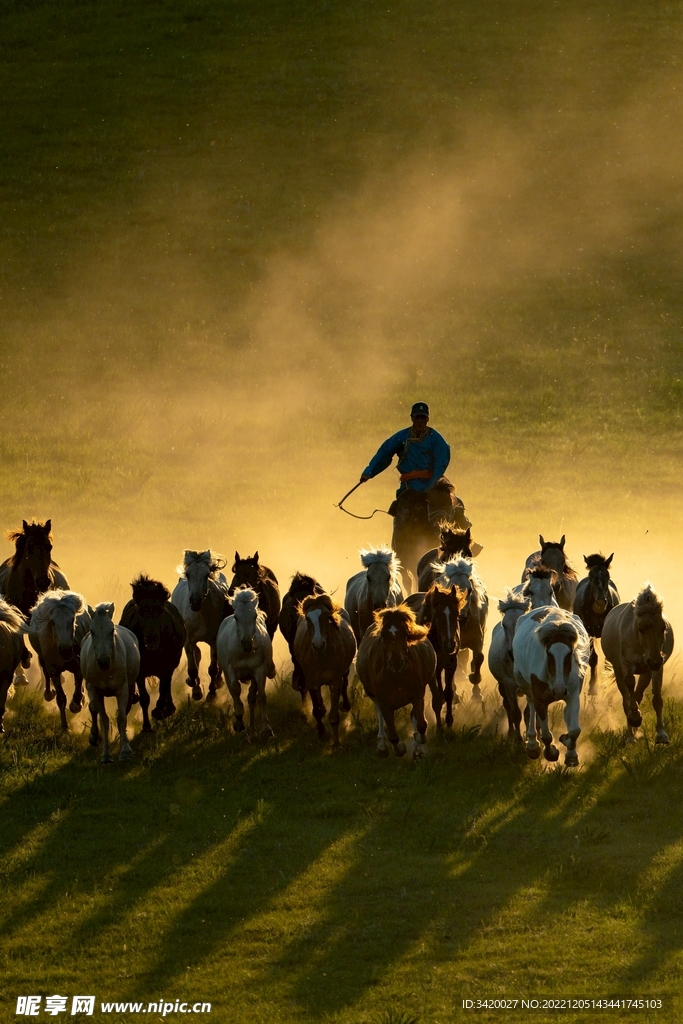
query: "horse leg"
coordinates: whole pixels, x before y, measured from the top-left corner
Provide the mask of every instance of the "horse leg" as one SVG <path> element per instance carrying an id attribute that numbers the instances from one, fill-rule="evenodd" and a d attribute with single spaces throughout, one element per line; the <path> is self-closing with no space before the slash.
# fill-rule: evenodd
<path id="1" fill-rule="evenodd" d="M 662 715 L 663 705 L 662 691 L 663 679 L 663 669 L 658 669 L 652 676 L 652 704 L 655 711 L 657 724 L 656 729 L 656 743 L 661 744 L 669 744 L 669 738 L 664 728 Z"/>
<path id="2" fill-rule="evenodd" d="M 62 731 L 67 731 L 69 730 L 66 712 L 67 699 L 63 687 L 62 674 L 58 674 L 52 677 L 53 684 L 55 689 L 57 705 L 59 709 L 60 716 L 60 720 Z"/>
<path id="3" fill-rule="evenodd" d="M 535 723 L 536 716 L 533 701 L 527 697 L 527 706 L 525 712 L 525 719 L 527 723 L 526 738 L 526 751 L 528 756 L 533 759 L 537 759 L 540 755 L 540 746 L 538 742 Z"/>
<path id="4" fill-rule="evenodd" d="M 318 737 L 321 741 L 325 739 L 327 734 L 324 724 L 326 710 L 323 699 L 321 689 L 310 689 L 311 700 L 312 702 L 313 715 L 316 722 Z"/>
<path id="5" fill-rule="evenodd" d="M 255 736 L 255 712 L 257 700 L 257 684 L 254 678 L 252 678 L 249 686 L 247 699 L 249 710 L 249 718 L 248 735 L 252 740 Z"/>
<path id="6" fill-rule="evenodd" d="M 29 685 L 29 680 L 24 670 L 29 668 L 32 660 L 32 655 L 26 646 L 24 637 L 22 635 L 20 648 L 21 652 L 20 662 L 16 669 L 14 677 L 14 684 L 17 686 L 25 686 Z"/>
<path id="7" fill-rule="evenodd" d="M 244 707 L 241 698 L 241 684 L 233 667 L 231 665 L 228 669 L 228 687 L 233 703 L 234 716 L 233 721 L 233 727 L 236 732 L 243 732 L 245 727 L 244 724 Z"/>
<path id="8" fill-rule="evenodd" d="M 395 713 L 393 708 L 385 705 L 383 712 L 386 728 L 387 735 L 392 746 L 395 755 L 401 757 L 405 755 L 406 751 L 406 747 L 404 743 L 400 741 L 395 725 Z"/>
<path id="9" fill-rule="evenodd" d="M 209 689 L 207 695 L 207 701 L 214 701 L 216 698 L 216 691 L 222 686 L 221 670 L 218 664 L 216 639 L 210 645 L 211 656 L 208 671 L 210 680 Z"/>
<path id="10" fill-rule="evenodd" d="M 444 696 L 441 681 L 442 672 L 444 671 L 437 662 L 437 667 L 435 675 L 430 679 L 429 684 L 431 695 L 431 699 L 432 709 L 435 716 L 436 724 L 438 730 L 442 730 L 441 711 L 444 701 Z"/>
<path id="11" fill-rule="evenodd" d="M 536 708 L 536 716 L 540 729 L 541 737 L 544 747 L 544 759 L 550 762 L 556 762 L 559 758 L 559 750 L 553 743 L 553 736 L 548 724 L 548 706 L 546 705 L 542 708 Z M 545 712 L 544 716 L 541 711 Z"/>
<path id="12" fill-rule="evenodd" d="M 195 641 L 188 639 L 185 645 L 185 649 L 187 660 L 187 668 L 188 676 L 186 680 L 186 685 L 192 689 L 192 699 L 198 701 L 202 699 L 203 694 L 199 679 L 198 667 L 201 661 L 201 653 L 197 644 Z"/>
<path id="13" fill-rule="evenodd" d="M 621 694 L 623 707 L 627 722 L 627 726 L 630 730 L 630 739 L 635 740 L 636 730 L 642 725 L 642 719 L 635 693 L 635 675 L 631 672 L 623 672 L 621 666 L 613 665 L 617 685 Z"/>
<path id="14" fill-rule="evenodd" d="M 98 695 L 98 706 L 97 711 L 101 729 L 103 742 L 102 746 L 101 763 L 107 763 L 113 762 L 109 742 L 109 720 L 106 712 L 105 697 Z"/>
<path id="15" fill-rule="evenodd" d="M 380 757 L 385 758 L 389 756 L 389 751 L 386 743 L 385 732 L 385 724 L 383 715 L 379 705 L 376 701 L 373 701 L 378 721 L 378 729 L 377 752 Z"/>
<path id="16" fill-rule="evenodd" d="M 348 670 L 342 677 L 341 691 L 342 709 L 345 711 L 349 711 L 351 707 L 348 694 L 349 676 Z"/>
<path id="17" fill-rule="evenodd" d="M 152 728 L 150 723 L 148 711 L 150 703 L 150 697 L 146 685 L 146 678 L 143 671 L 141 671 L 136 681 L 139 694 L 139 701 L 143 717 L 143 732 L 151 732 Z M 157 706 L 152 713 L 155 718 L 157 717 L 155 713 L 157 710 L 161 701 L 162 688 L 160 683 Z M 126 708 L 127 712 L 130 708 Z"/>
<path id="18" fill-rule="evenodd" d="M 413 759 L 418 759 L 422 757 L 421 746 L 426 744 L 427 723 L 424 714 L 424 690 L 421 695 L 413 701 L 412 707 L 411 720 L 413 727 L 414 748 L 413 749 Z"/>
<path id="19" fill-rule="evenodd" d="M 342 690 L 342 684 L 339 680 L 329 683 L 330 701 L 329 721 L 333 732 L 333 749 L 337 749 L 341 747 L 339 736 L 340 715 L 339 708 L 339 703 Z"/>
<path id="20" fill-rule="evenodd" d="M 457 666 L 457 655 L 450 659 L 444 674 L 445 681 L 444 692 L 444 697 L 446 705 L 446 710 L 445 723 L 447 727 L 451 728 L 453 724 L 453 705 L 461 703 L 455 687 L 454 679 Z"/>
<path id="21" fill-rule="evenodd" d="M 160 717 L 164 719 L 170 716 L 177 710 L 172 698 L 172 672 L 169 673 L 159 678 L 159 697 L 155 711 L 158 709 L 160 713 Z M 156 717 L 153 711 L 153 716 Z"/>
<path id="22" fill-rule="evenodd" d="M 72 699 L 69 705 L 69 710 L 74 714 L 78 713 L 82 710 L 83 704 L 83 676 L 77 659 L 73 673 L 74 679 L 74 691 Z"/>
<path id="23" fill-rule="evenodd" d="M 120 744 L 120 749 L 119 760 L 126 760 L 133 757 L 133 751 L 130 745 L 127 735 L 127 717 L 129 690 L 129 684 L 124 684 L 119 691 L 117 695 L 117 724 L 119 732 Z M 146 703 L 149 704 L 149 696 Z M 149 724 L 148 718 L 146 723 Z"/>
<path id="24" fill-rule="evenodd" d="M 594 638 L 590 636 L 590 653 L 589 657 L 590 675 L 588 694 L 590 696 L 594 696 L 598 694 L 597 679 L 597 671 L 598 657 L 595 645 Z"/>
<path id="25" fill-rule="evenodd" d="M 98 718 L 100 707 L 100 699 L 96 690 L 92 687 L 87 688 L 89 703 L 89 708 L 91 716 L 91 728 L 89 736 L 89 745 L 96 746 L 100 740 L 98 724 Z"/>
<path id="26" fill-rule="evenodd" d="M 13 674 L 10 672 L 2 672 L 0 675 L 0 734 L 4 733 L 3 719 L 5 711 L 8 694 L 13 682 Z"/>
<path id="27" fill-rule="evenodd" d="M 470 675 L 468 677 L 473 686 L 471 701 L 481 702 L 482 698 L 479 688 L 481 681 L 481 667 L 484 661 L 483 646 L 483 637 L 477 643 L 477 647 L 472 650 L 472 658 Z"/>
<path id="28" fill-rule="evenodd" d="M 56 691 L 51 688 L 50 682 L 50 678 L 46 669 L 43 661 L 39 660 L 40 667 L 43 675 L 44 693 L 44 699 L 46 702 L 50 702 L 55 699 Z"/>
<path id="29" fill-rule="evenodd" d="M 579 762 L 576 745 L 581 730 L 579 722 L 580 702 L 580 691 L 567 694 L 564 712 L 564 719 L 568 731 L 560 737 L 560 741 L 567 748 L 564 762 L 566 766 L 573 767 L 578 766 Z"/>
<path id="30" fill-rule="evenodd" d="M 266 676 L 265 669 L 258 670 L 256 684 L 258 688 L 258 701 L 260 709 L 261 724 L 260 735 L 262 739 L 267 739 L 273 737 L 274 733 L 268 718 L 267 709 Z"/>

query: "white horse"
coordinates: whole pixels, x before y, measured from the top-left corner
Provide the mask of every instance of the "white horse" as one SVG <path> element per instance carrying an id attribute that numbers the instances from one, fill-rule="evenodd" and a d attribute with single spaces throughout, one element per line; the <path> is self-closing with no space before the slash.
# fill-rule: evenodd
<path id="1" fill-rule="evenodd" d="M 7 700 L 13 693 L 13 680 L 16 669 L 22 662 L 24 667 L 28 667 L 31 656 L 24 643 L 24 635 L 26 631 L 26 626 L 24 615 L 16 608 L 0 597 L 0 733 L 4 732 L 3 719 Z"/>
<path id="2" fill-rule="evenodd" d="M 272 642 L 267 629 L 265 615 L 259 608 L 259 596 L 256 591 L 246 587 L 236 590 L 233 599 L 234 614 L 221 623 L 216 644 L 219 664 L 227 680 L 234 707 L 234 728 L 238 733 L 244 730 L 244 708 L 241 698 L 241 682 L 251 682 L 248 694 L 249 713 L 249 735 L 255 735 L 255 706 L 258 698 L 261 711 L 261 736 L 268 737 L 273 735 L 267 714 L 266 679 L 275 677 L 275 668 L 272 655 Z"/>
<path id="3" fill-rule="evenodd" d="M 547 722 L 549 704 L 557 700 L 565 700 L 564 716 L 567 730 L 559 739 L 566 747 L 565 766 L 578 766 L 576 743 L 581 731 L 579 720 L 581 690 L 589 663 L 590 649 L 589 637 L 580 619 L 572 613 L 562 609 L 549 606 L 529 611 L 518 620 L 513 641 L 514 673 L 518 691 L 526 697 L 529 715 L 526 746 L 527 754 L 534 759 L 541 753 L 536 730 L 536 718 L 540 729 L 546 760 L 557 761 L 560 751 L 552 744 L 553 737 Z"/>
<path id="4" fill-rule="evenodd" d="M 368 627 L 374 623 L 374 611 L 389 607 L 395 607 L 403 601 L 403 590 L 401 584 L 401 565 L 394 551 L 390 547 L 361 549 L 359 553 L 364 569 L 350 578 L 347 583 L 344 605 L 350 621 L 358 644 Z"/>
<path id="5" fill-rule="evenodd" d="M 117 701 L 117 722 L 121 744 L 119 760 L 132 758 L 133 752 L 127 737 L 127 713 L 140 665 L 140 655 L 137 639 L 130 629 L 113 623 L 115 605 L 111 603 L 101 603 L 95 609 L 91 618 L 90 632 L 83 642 L 81 649 L 81 668 L 86 684 L 92 721 L 89 743 L 94 746 L 99 742 L 98 715 L 103 733 L 102 762 L 107 763 L 112 761 L 109 743 L 109 722 L 104 703 L 105 696 L 114 696 Z"/>
<path id="6" fill-rule="evenodd" d="M 43 593 L 32 610 L 28 631 L 29 639 L 38 657 L 45 681 L 45 699 L 51 699 L 50 682 L 54 686 L 62 729 L 68 731 L 66 712 L 67 699 L 63 687 L 62 672 L 71 672 L 74 677 L 74 693 L 68 709 L 75 714 L 81 711 L 83 704 L 83 677 L 80 664 L 81 645 L 90 629 L 91 615 L 83 595 L 68 590 L 54 589 Z"/>
<path id="7" fill-rule="evenodd" d="M 187 632 L 185 644 L 188 676 L 185 683 L 192 688 L 192 699 L 201 700 L 203 695 L 198 670 L 201 654 L 197 644 L 202 641 L 210 645 L 211 657 L 208 671 L 210 682 L 207 700 L 213 700 L 220 685 L 221 671 L 217 661 L 216 642 L 218 631 L 227 611 L 228 583 L 221 570 L 228 562 L 224 557 L 208 549 L 202 552 L 185 550 L 182 564 L 176 570 L 181 577 L 172 594 L 171 601 L 183 617 Z"/>
<path id="8" fill-rule="evenodd" d="M 504 618 L 493 627 L 488 656 L 488 664 L 490 672 L 496 680 L 508 720 L 508 735 L 521 739 L 520 725 L 521 717 L 517 696 L 517 687 L 514 676 L 513 641 L 516 625 L 519 618 L 529 610 L 529 599 L 525 597 L 516 597 L 508 590 L 507 598 L 498 602 L 498 609 Z"/>
<path id="9" fill-rule="evenodd" d="M 531 604 L 531 609 L 548 606 L 559 607 L 555 593 L 555 585 L 557 577 L 555 571 L 542 566 L 530 570 L 524 582 L 517 585 L 511 589 L 510 595 L 515 598 L 528 599 Z"/>
<path id="10" fill-rule="evenodd" d="M 460 651 L 470 650 L 472 654 L 471 669 L 469 679 L 473 686 L 472 701 L 482 701 L 479 686 L 481 682 L 481 669 L 484 659 L 483 649 L 488 609 L 488 598 L 484 587 L 477 575 L 475 566 L 471 559 L 463 557 L 456 557 L 444 563 L 436 562 L 432 563 L 432 569 L 438 572 L 435 582 L 439 585 L 449 589 L 454 585 L 468 593 L 467 616 L 461 619 Z M 466 671 L 467 655 L 460 663 Z M 459 699 L 455 693 L 454 698 L 456 704 Z"/>

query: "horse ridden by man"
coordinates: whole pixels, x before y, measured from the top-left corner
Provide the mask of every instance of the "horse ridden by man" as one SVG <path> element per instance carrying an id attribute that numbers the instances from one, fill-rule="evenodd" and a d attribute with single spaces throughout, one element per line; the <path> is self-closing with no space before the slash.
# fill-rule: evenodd
<path id="1" fill-rule="evenodd" d="M 442 435 L 429 426 L 429 406 L 423 402 L 413 404 L 411 412 L 412 426 L 398 431 L 384 442 L 361 475 L 359 483 L 365 483 L 389 467 L 394 456 L 398 457 L 397 467 L 400 473 L 400 486 L 389 511 L 394 518 L 392 545 L 400 560 L 404 587 L 408 593 L 412 591 L 417 578 L 417 564 L 423 552 L 439 543 L 441 526 L 446 522 L 455 523 L 463 530 L 471 525 L 465 514 L 462 502 L 456 495 L 454 486 L 444 475 L 450 461 L 450 448 Z"/>

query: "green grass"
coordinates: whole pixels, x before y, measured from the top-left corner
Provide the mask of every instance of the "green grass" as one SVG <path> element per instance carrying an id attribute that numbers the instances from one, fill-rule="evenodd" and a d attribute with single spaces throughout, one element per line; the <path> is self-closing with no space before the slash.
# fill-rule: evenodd
<path id="1" fill-rule="evenodd" d="M 453 733 L 431 738 L 424 762 L 376 758 L 373 710 L 357 694 L 343 753 L 319 745 L 311 722 L 302 723 L 285 679 L 271 699 L 276 740 L 262 746 L 232 734 L 226 709 L 182 704 L 176 716 L 147 736 L 137 735 L 133 764 L 102 766 L 83 735 L 61 736 L 33 692 L 15 696 L 1 752 L 3 834 L 0 843 L 4 1019 L 11 1019 L 14 992 L 92 992 L 111 1000 L 200 999 L 212 1002 L 212 1020 L 387 1022 L 403 1013 L 427 1022 L 452 1020 L 462 998 L 666 995 L 667 1014 L 622 1015 L 625 1020 L 671 1020 L 671 997 L 678 997 L 683 933 L 682 871 L 683 708 L 670 701 L 666 710 L 672 742 L 666 749 L 654 747 L 654 714 L 645 714 L 645 739 L 630 748 L 621 732 L 594 731 L 595 756 L 577 772 L 528 761 L 524 752 L 457 719 Z M 480 1013 L 477 1020 L 499 1020 L 497 1013 Z"/>

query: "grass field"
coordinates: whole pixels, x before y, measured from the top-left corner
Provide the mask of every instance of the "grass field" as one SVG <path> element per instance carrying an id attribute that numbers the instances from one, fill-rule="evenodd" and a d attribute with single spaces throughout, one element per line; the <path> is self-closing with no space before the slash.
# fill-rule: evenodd
<path id="1" fill-rule="evenodd" d="M 90 602 L 128 599 L 128 581 L 142 568 L 172 583 L 183 547 L 254 550 L 284 579 L 300 568 L 335 590 L 357 569 L 357 546 L 388 540 L 388 519 L 354 522 L 332 508 L 416 399 L 426 399 L 453 449 L 452 474 L 484 546 L 480 572 L 491 595 L 514 583 L 540 532 L 554 539 L 565 531 L 570 558 L 615 549 L 614 575 L 625 598 L 650 577 L 682 636 L 681 561 L 683 146 L 682 8 L 669 0 L 523 0 L 482 3 L 267 0 L 0 0 L 0 460 L 1 526 L 52 516 L 57 560 Z M 651 712 L 641 744 L 625 748 L 611 682 L 596 708 L 587 708 L 578 773 L 530 764 L 498 736 L 490 679 L 484 729 L 474 708 L 460 707 L 454 735 L 432 741 L 424 764 L 377 760 L 369 709 L 358 699 L 341 756 L 330 756 L 301 721 L 285 682 L 273 692 L 275 743 L 249 746 L 230 734 L 226 708 L 185 707 L 151 737 L 136 737 L 134 765 L 101 768 L 76 719 L 72 736 L 57 736 L 53 711 L 22 691 L 12 701 L 0 753 L 3 1020 L 13 1020 L 16 994 L 96 992 L 102 999 L 196 998 L 213 1002 L 212 1020 L 445 1024 L 464 998 L 678 994 L 681 990 L 682 710 L 678 661 L 667 669 L 669 748 L 653 748 Z M 354 511 L 388 506 L 395 483 L 388 473 L 354 496 Z M 557 1019 L 536 1011 L 512 1019 Z M 603 1018 L 567 1013 L 565 1021 Z"/>

